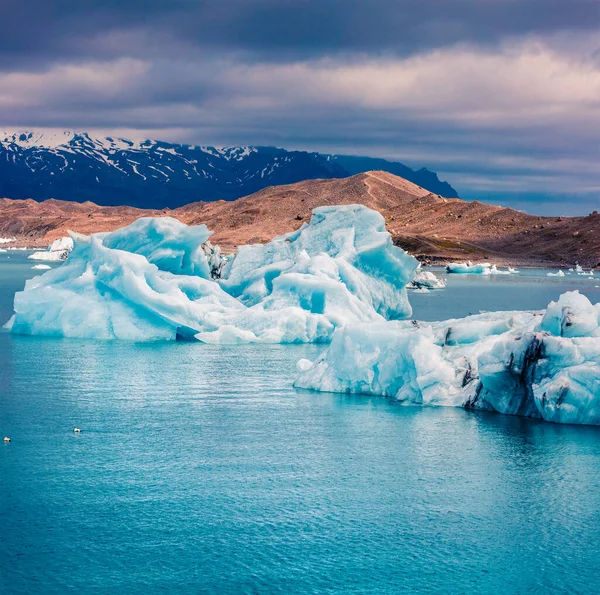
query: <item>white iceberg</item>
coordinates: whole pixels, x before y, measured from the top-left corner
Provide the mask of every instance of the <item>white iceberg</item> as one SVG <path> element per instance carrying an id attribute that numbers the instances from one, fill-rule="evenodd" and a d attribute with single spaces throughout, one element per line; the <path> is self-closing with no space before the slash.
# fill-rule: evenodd
<path id="1" fill-rule="evenodd" d="M 27 257 L 30 259 L 35 260 L 58 262 L 65 261 L 74 246 L 72 237 L 64 237 L 53 241 L 46 251 L 39 251 Z"/>
<path id="2" fill-rule="evenodd" d="M 10 243 L 16 241 L 16 238 L 12 237 L 13 238 L 4 237 L 0 237 L 0 245 Z"/>
<path id="3" fill-rule="evenodd" d="M 470 261 L 465 263 L 451 263 L 446 266 L 446 272 L 450 274 L 476 274 L 480 275 L 489 274 L 488 272 L 491 267 L 490 263 L 484 263 L 474 264 Z"/>
<path id="4" fill-rule="evenodd" d="M 48 270 L 52 268 L 50 265 L 40 264 L 38 264 L 31 267 L 34 270 Z"/>
<path id="5" fill-rule="evenodd" d="M 508 268 L 505 270 L 499 269 L 495 264 L 488 268 L 487 268 L 483 274 L 488 275 L 507 275 L 516 274 L 519 272 L 514 269 Z"/>
<path id="6" fill-rule="evenodd" d="M 66 262 L 60 267 L 28 281 L 24 291 L 15 294 L 15 315 L 9 323 L 14 333 L 42 335 L 147 341 L 163 339 L 193 338 L 210 343 L 270 342 L 275 343 L 329 341 L 336 327 L 346 324 L 404 318 L 412 314 L 405 287 L 413 276 L 418 262 L 393 244 L 381 214 L 359 205 L 315 208 L 310 223 L 265 245 L 242 246 L 235 257 L 225 265 L 218 283 L 213 279 L 216 259 L 208 263 L 206 246 L 210 233 L 204 225 L 189 227 L 172 218 L 143 218 L 117 232 L 80 236 L 73 234 L 75 246 Z"/>
<path id="7" fill-rule="evenodd" d="M 561 270 L 556 271 L 558 272 L 551 272 L 547 273 L 547 276 L 552 277 L 564 277 L 565 275 L 565 273 Z"/>
<path id="8" fill-rule="evenodd" d="M 413 280 L 406 286 L 417 291 L 427 292 L 432 289 L 441 289 L 446 287 L 446 283 L 445 279 L 437 277 L 435 274 L 429 271 L 424 271 L 419 267 L 415 273 Z"/>
<path id="9" fill-rule="evenodd" d="M 410 404 L 450 406 L 492 410 L 503 413 L 535 417 L 558 423 L 600 424 L 600 305 L 592 305 L 586 297 L 575 291 L 563 295 L 542 312 L 507 312 L 489 313 L 435 323 L 409 321 L 354 325 L 338 329 L 327 351 L 313 363 L 301 359 L 296 387 L 332 392 L 361 393 L 386 396 Z"/>

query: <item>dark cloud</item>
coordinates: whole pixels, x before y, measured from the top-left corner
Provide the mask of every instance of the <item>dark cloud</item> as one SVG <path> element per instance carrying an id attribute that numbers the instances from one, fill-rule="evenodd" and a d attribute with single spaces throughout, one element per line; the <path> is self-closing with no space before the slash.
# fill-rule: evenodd
<path id="1" fill-rule="evenodd" d="M 208 144 L 275 144 L 286 147 L 388 157 L 437 170 L 465 195 L 521 205 L 543 201 L 548 209 L 561 209 L 560 197 L 570 196 L 566 203 L 570 212 L 585 212 L 600 193 L 600 176 L 595 172 L 600 150 L 600 4 L 595 0 L 320 0 L 223 0 L 217 1 L 165 0 L 21 0 L 0 0 L 3 33 L 0 37 L 0 127 L 40 127 L 111 131 L 120 130 L 172 140 Z"/>
<path id="2" fill-rule="evenodd" d="M 459 43 L 495 44 L 509 36 L 530 35 L 546 35 L 567 30 L 590 31 L 598 28 L 600 5 L 596 0 L 212 0 L 92 0 L 20 0 L 3 0 L 0 54 L 5 61 L 47 62 L 66 57 L 73 59 L 105 58 L 123 54 L 137 56 L 153 55 L 157 50 L 171 55 L 185 46 L 189 50 L 253 53 L 262 60 L 294 60 L 341 53 L 376 53 L 404 55 Z"/>

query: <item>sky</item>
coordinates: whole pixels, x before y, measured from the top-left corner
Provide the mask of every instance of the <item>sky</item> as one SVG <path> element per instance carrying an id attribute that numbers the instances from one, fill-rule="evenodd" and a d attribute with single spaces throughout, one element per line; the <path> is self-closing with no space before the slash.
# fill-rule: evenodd
<path id="1" fill-rule="evenodd" d="M 0 129 L 67 129 L 208 145 L 274 145 L 286 148 L 384 157 L 436 171 L 466 199 L 478 199 L 541 214 L 586 214 L 600 206 L 600 0 L 275 0 L 0 0 Z"/>

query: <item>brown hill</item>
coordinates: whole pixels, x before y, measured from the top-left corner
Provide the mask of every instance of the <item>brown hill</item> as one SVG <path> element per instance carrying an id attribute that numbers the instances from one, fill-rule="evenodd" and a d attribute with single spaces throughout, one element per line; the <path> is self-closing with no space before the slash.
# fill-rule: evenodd
<path id="1" fill-rule="evenodd" d="M 425 261 L 472 260 L 488 259 L 501 264 L 530 265 L 536 264 L 600 266 L 600 215 L 594 213 L 586 217 L 541 217 L 478 202 L 468 202 L 458 199 L 447 199 L 431 193 L 401 178 L 385 172 L 369 172 L 344 179 L 312 180 L 285 186 L 271 187 L 233 202 L 192 203 L 175 210 L 148 211 L 125 207 L 101 207 L 92 203 L 78 203 L 50 200 L 39 203 L 32 200 L 0 200 L 0 236 L 17 236 L 21 245 L 40 246 L 66 234 L 67 229 L 84 233 L 113 230 L 145 215 L 171 215 L 188 224 L 206 223 L 215 232 L 213 239 L 228 251 L 235 250 L 236 245 L 269 241 L 274 236 L 297 228 L 308 219 L 313 208 L 324 205 L 361 203 L 383 214 L 396 243 Z"/>

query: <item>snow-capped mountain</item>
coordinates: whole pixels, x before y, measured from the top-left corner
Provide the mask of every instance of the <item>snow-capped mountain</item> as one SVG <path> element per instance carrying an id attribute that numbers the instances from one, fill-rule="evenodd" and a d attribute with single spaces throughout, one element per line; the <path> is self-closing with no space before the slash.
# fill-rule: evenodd
<path id="1" fill-rule="evenodd" d="M 27 132 L 0 132 L 0 197 L 45 199 L 52 198 L 82 202 L 89 200 L 102 205 L 128 205 L 149 208 L 175 207 L 196 201 L 232 200 L 252 193 L 266 187 L 319 178 L 339 178 L 374 169 L 381 169 L 401 176 L 435 193 L 448 197 L 456 197 L 457 193 L 449 184 L 440 181 L 436 174 L 425 169 L 415 171 L 400 163 L 377 159 L 293 151 L 272 147 L 216 147 L 178 144 L 149 140 L 138 142 L 112 137 L 95 137 L 83 132 Z"/>

